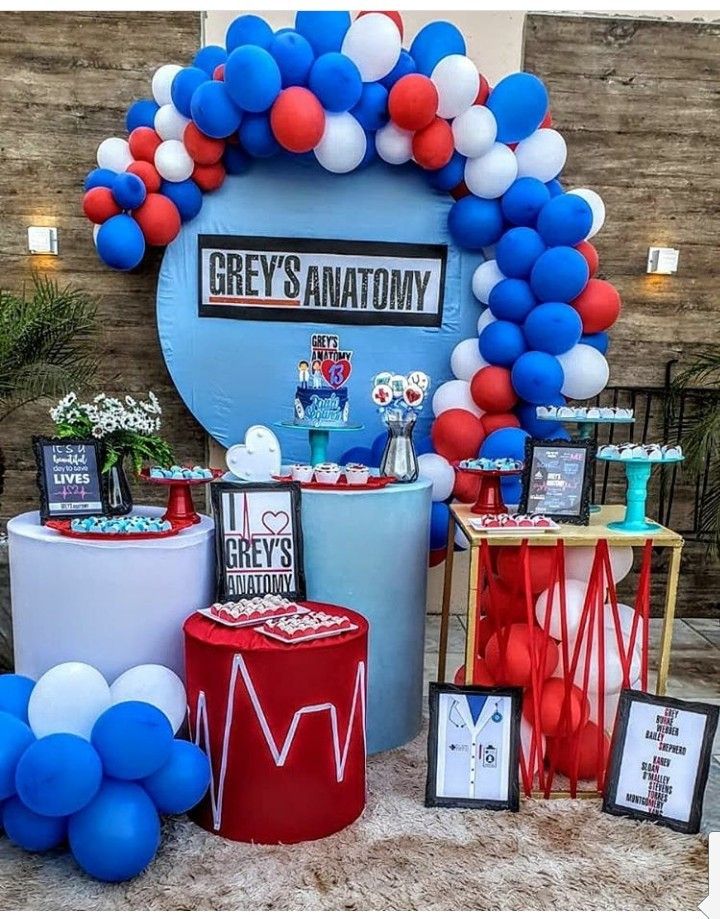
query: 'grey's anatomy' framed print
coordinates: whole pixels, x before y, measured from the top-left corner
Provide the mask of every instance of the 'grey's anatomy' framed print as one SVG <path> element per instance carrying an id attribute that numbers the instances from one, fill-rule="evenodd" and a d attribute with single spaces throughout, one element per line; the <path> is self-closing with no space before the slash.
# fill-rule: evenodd
<path id="1" fill-rule="evenodd" d="M 491 688 L 431 682 L 429 690 L 430 727 L 428 737 L 428 767 L 425 802 L 426 807 L 480 808 L 517 811 L 519 807 L 519 755 L 522 690 L 517 687 L 497 687 Z"/>

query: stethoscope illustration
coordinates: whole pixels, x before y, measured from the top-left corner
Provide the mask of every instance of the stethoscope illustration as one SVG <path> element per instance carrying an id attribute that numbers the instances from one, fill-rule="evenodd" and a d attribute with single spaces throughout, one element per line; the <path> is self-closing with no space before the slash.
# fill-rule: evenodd
<path id="1" fill-rule="evenodd" d="M 454 700 L 448 714 L 448 719 L 453 726 L 464 729 L 469 728 L 465 720 L 460 713 L 457 700 Z M 502 722 L 503 716 L 499 709 L 499 703 L 495 701 L 495 710 L 491 716 L 491 720 L 496 723 Z M 454 715 L 456 715 L 459 720 L 455 720 Z"/>

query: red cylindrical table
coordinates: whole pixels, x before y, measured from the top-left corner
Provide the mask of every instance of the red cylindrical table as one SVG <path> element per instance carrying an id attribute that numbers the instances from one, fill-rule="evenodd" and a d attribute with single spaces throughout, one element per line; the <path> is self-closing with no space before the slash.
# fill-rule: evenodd
<path id="1" fill-rule="evenodd" d="M 209 753 L 212 770 L 211 793 L 193 815 L 201 827 L 231 840 L 269 844 L 292 843 L 326 837 L 356 821 L 365 807 L 365 721 L 368 623 L 361 615 L 341 607 L 304 601 L 307 608 L 346 615 L 358 628 L 335 637 L 316 639 L 292 645 L 259 634 L 253 627 L 229 628 L 196 613 L 185 621 L 186 680 L 191 732 L 196 742 Z"/>

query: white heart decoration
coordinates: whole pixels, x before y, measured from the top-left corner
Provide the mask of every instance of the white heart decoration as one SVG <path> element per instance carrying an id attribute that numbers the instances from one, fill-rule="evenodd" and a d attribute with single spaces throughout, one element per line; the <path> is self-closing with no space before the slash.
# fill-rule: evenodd
<path id="1" fill-rule="evenodd" d="M 280 444 L 275 434 L 269 429 L 261 425 L 254 425 L 247 429 L 245 436 L 245 443 L 231 446 L 226 452 L 226 463 L 230 471 L 239 479 L 258 482 L 270 480 L 273 475 L 279 475 L 281 467 L 281 451 Z"/>

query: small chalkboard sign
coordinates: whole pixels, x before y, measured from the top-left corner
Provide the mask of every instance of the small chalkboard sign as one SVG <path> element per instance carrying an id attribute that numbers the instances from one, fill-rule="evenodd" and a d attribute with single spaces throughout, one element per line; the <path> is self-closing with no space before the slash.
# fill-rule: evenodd
<path id="1" fill-rule="evenodd" d="M 657 822 L 684 833 L 697 833 L 700 827 L 703 799 L 708 778 L 713 741 L 720 711 L 718 706 L 649 694 L 634 690 L 626 690 L 621 693 L 610 753 L 610 759 L 603 799 L 603 810 L 610 814 Z"/>
<path id="2" fill-rule="evenodd" d="M 33 448 L 38 469 L 37 481 L 40 494 L 40 515 L 42 523 L 51 518 L 77 518 L 110 513 L 102 474 L 103 452 L 101 443 L 95 439 L 69 438 L 50 438 L 35 436 L 33 440 Z"/>
<path id="3" fill-rule="evenodd" d="M 222 602 L 273 594 L 291 600 L 301 600 L 306 598 L 303 559 L 303 545 L 300 513 L 301 491 L 298 483 L 245 483 L 217 482 L 211 486 L 212 502 L 215 521 L 217 569 L 217 599 Z"/>
<path id="4" fill-rule="evenodd" d="M 526 442 L 522 492 L 518 509 L 520 513 L 547 516 L 559 522 L 588 525 L 592 466 L 595 460 L 596 446 L 592 440 L 582 439 L 569 441 L 557 440 L 528 439 Z"/>

